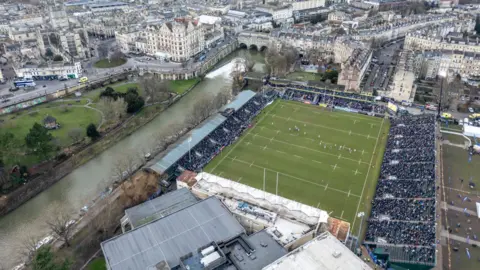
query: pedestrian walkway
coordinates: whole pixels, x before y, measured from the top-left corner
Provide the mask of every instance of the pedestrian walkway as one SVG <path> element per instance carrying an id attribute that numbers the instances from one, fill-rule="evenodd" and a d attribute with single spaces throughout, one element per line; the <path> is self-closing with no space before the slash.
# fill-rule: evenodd
<path id="1" fill-rule="evenodd" d="M 480 242 L 475 240 L 470 239 L 467 241 L 468 240 L 464 237 L 453 234 L 448 234 L 450 233 L 446 230 L 442 230 L 441 235 L 443 237 L 447 237 L 450 239 L 452 239 L 461 242 L 471 244 L 475 244 L 478 246 L 480 246 Z"/>
<path id="2" fill-rule="evenodd" d="M 467 213 L 473 216 L 477 216 L 477 214 L 476 212 L 471 210 L 458 207 L 457 206 L 449 205 L 444 201 L 442 201 L 441 204 L 442 209 L 446 210 L 447 209 L 456 211 L 461 212 Z"/>

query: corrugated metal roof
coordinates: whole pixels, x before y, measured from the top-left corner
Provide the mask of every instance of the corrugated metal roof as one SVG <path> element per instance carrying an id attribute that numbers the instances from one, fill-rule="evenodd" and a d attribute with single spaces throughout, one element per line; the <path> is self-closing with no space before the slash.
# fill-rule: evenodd
<path id="1" fill-rule="evenodd" d="M 157 162 L 148 168 L 160 174 L 161 174 L 168 169 L 173 165 L 182 157 L 189 152 L 189 146 L 192 148 L 196 145 L 206 137 L 226 120 L 226 118 L 220 114 L 216 114 L 216 115 L 207 120 L 203 126 L 192 131 L 190 136 L 191 140 L 189 145 L 189 139 L 187 137 L 186 139 Z M 250 90 L 246 90 L 239 93 L 235 99 L 235 100 L 221 108 L 220 111 L 231 108 L 237 110 L 247 103 L 251 99 L 257 94 Z"/>
<path id="2" fill-rule="evenodd" d="M 249 100 L 253 98 L 256 94 L 256 93 L 250 90 L 246 90 L 241 92 L 240 92 L 235 99 L 235 100 L 230 103 L 226 105 L 221 109 L 219 110 L 223 111 L 226 109 L 233 108 L 231 109 L 237 110 L 247 103 Z"/>
<path id="3" fill-rule="evenodd" d="M 147 201 L 141 204 L 131 208 L 124 211 L 129 220 L 133 228 L 137 227 L 144 224 L 171 214 L 185 208 L 190 206 L 198 202 L 197 198 L 195 197 L 189 189 L 185 188 L 180 189 L 172 192 L 170 192 L 152 200 Z"/>
<path id="4" fill-rule="evenodd" d="M 180 261 L 180 257 L 195 251 L 199 248 L 213 242 L 223 242 L 229 240 L 242 233 L 245 233 L 245 230 L 226 208 L 220 200 L 215 197 L 210 197 L 189 207 L 137 228 L 124 234 L 106 241 L 101 244 L 102 249 L 109 269 L 119 270 L 128 269 L 145 269 L 162 261 L 166 261 L 171 268 L 178 266 Z"/>
<path id="5" fill-rule="evenodd" d="M 176 147 L 173 149 L 160 160 L 156 163 L 149 168 L 159 174 L 161 174 L 168 169 L 173 165 L 182 157 L 189 152 L 189 147 L 192 148 L 195 146 L 213 131 L 224 122 L 226 118 L 220 114 L 216 114 L 216 115 L 209 119 L 203 126 L 192 131 L 190 137 L 186 139 Z"/>

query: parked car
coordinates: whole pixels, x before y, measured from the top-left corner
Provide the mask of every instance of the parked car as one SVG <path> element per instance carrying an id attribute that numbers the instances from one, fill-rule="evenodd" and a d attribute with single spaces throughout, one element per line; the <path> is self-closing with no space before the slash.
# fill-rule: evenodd
<path id="1" fill-rule="evenodd" d="M 469 107 L 468 110 L 470 113 L 474 113 L 474 112 L 473 108 Z"/>

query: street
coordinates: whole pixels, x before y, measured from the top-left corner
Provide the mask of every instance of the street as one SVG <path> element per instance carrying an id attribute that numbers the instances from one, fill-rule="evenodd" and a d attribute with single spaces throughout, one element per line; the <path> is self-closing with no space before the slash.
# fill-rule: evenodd
<path id="1" fill-rule="evenodd" d="M 82 76 L 88 77 L 89 81 L 94 81 L 115 73 L 121 72 L 126 69 L 145 69 L 154 68 L 158 71 L 163 71 L 167 72 L 172 71 L 184 72 L 196 69 L 203 63 L 200 61 L 196 62 L 192 59 L 185 64 L 174 62 L 167 62 L 148 57 L 143 56 L 139 57 L 133 57 L 127 58 L 127 62 L 119 67 L 111 68 L 95 68 L 94 63 L 100 59 L 94 58 L 82 62 L 83 70 Z M 71 87 L 79 84 L 77 79 L 71 79 L 66 81 L 52 80 L 54 81 L 35 81 L 36 85 L 37 85 L 35 89 L 28 91 L 21 89 L 11 93 L 8 89 L 13 88 L 13 80 L 4 84 L 0 84 L 0 97 L 7 95 L 8 102 L 0 102 L 0 108 L 8 106 L 48 94 L 55 93 L 56 91 L 65 89 L 65 86 Z M 215 48 L 207 49 L 205 53 L 206 59 L 208 59 L 216 54 L 221 47 L 228 44 L 234 40 L 230 37 L 226 37 L 224 41 L 218 44 Z"/>
<path id="2" fill-rule="evenodd" d="M 387 90 L 388 85 L 394 74 L 395 70 L 395 66 L 400 48 L 403 42 L 404 41 L 398 41 L 395 43 L 388 43 L 385 47 L 380 49 L 373 52 L 372 60 L 369 68 L 360 86 L 364 91 L 368 92 L 372 92 L 375 90 L 379 91 L 383 91 Z"/>

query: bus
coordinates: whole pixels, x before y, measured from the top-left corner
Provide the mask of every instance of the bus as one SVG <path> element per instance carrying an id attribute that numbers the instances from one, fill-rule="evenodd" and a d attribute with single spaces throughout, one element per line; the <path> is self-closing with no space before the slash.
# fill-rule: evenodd
<path id="1" fill-rule="evenodd" d="M 14 86 L 18 88 L 31 87 L 35 87 L 36 85 L 34 81 L 30 79 L 21 79 L 23 80 L 18 80 L 14 81 Z"/>
<path id="2" fill-rule="evenodd" d="M 80 83 L 84 83 L 88 82 L 88 78 L 86 77 L 81 77 L 78 82 Z"/>

